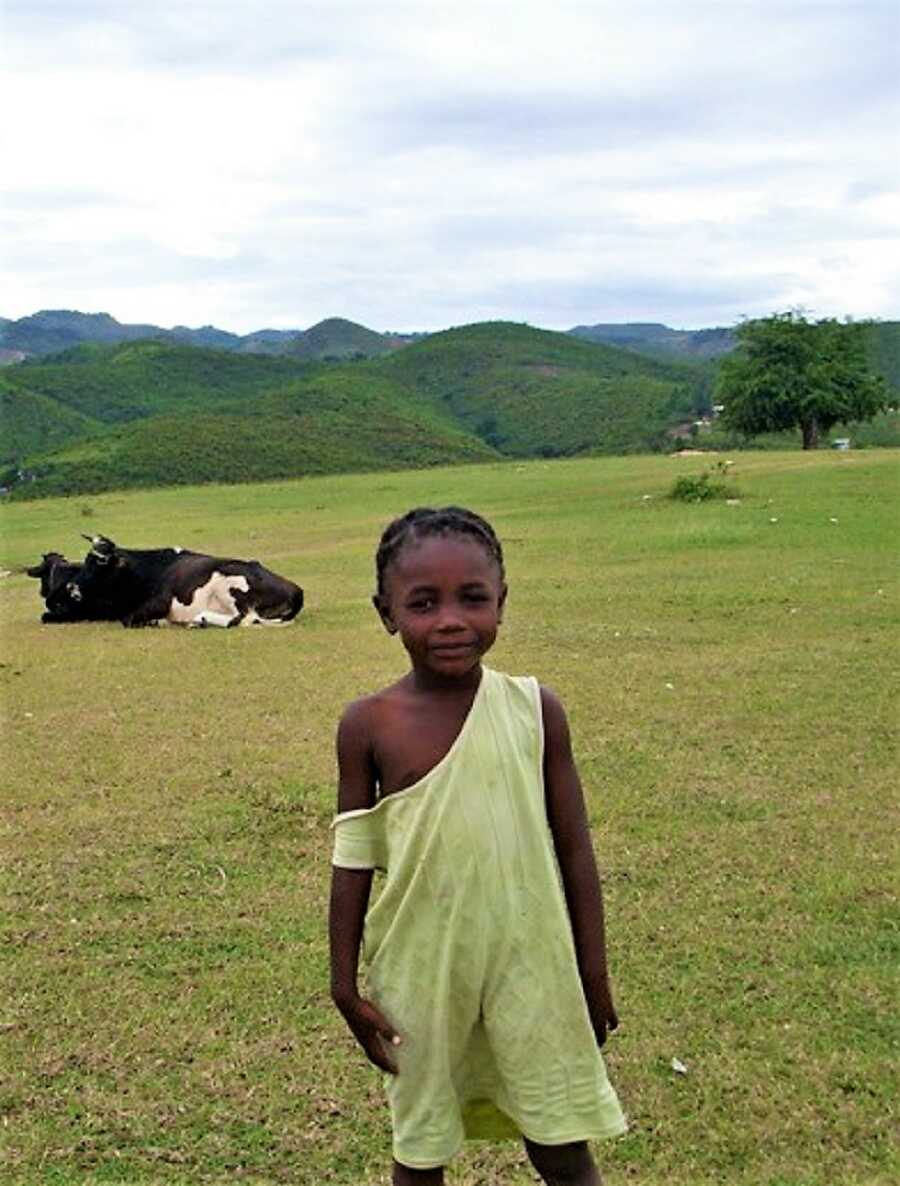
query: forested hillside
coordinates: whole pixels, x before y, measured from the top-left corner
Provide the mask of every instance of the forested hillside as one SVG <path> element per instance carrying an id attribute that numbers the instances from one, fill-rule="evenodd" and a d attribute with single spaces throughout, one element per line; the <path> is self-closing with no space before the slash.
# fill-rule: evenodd
<path id="1" fill-rule="evenodd" d="M 395 347 L 385 335 L 375 332 L 353 322 L 339 318 L 330 318 L 319 323 L 295 338 L 286 352 L 294 357 L 337 361 L 375 357 L 391 352 Z"/>
<path id="2" fill-rule="evenodd" d="M 21 370 L 38 372 L 38 379 L 57 391 L 58 402 L 23 389 L 15 393 L 24 405 L 37 398 L 56 403 L 64 415 L 74 415 L 67 403 L 93 412 L 96 429 L 91 436 L 80 430 L 66 447 L 31 453 L 3 476 L 15 498 L 212 481 L 238 482 L 313 474 L 484 460 L 497 456 L 493 449 L 426 405 L 417 406 L 387 380 L 360 367 L 328 367 L 228 356 L 231 383 L 224 383 L 224 370 L 201 352 L 150 344 L 145 352 L 152 363 L 144 373 L 144 385 L 132 370 L 128 389 L 135 397 L 130 407 L 110 374 L 125 348 L 119 348 L 101 365 L 68 364 L 73 382 L 66 391 L 67 364 Z M 267 376 L 260 362 L 277 363 Z M 190 354 L 196 354 L 196 371 L 190 375 Z M 19 464 L 28 476 L 16 481 Z M 86 374 L 97 378 L 93 392 Z"/>
<path id="3" fill-rule="evenodd" d="M 104 427 L 100 421 L 64 406 L 59 401 L 37 392 L 22 388 L 10 381 L 4 373 L 0 373 L 0 464 L 9 466 L 35 453 L 63 445 L 70 441 L 100 433 Z"/>
<path id="4" fill-rule="evenodd" d="M 148 341 L 105 346 L 84 343 L 49 360 L 32 362 L 4 371 L 4 483 L 19 497 L 214 480 L 243 481 L 317 473 L 414 466 L 506 456 L 527 457 L 639 451 L 662 446 L 669 425 L 692 415 L 706 397 L 692 370 L 511 323 L 486 323 L 431 336 L 379 360 L 329 364 L 296 358 L 241 354 Z M 344 341 L 353 347 L 354 331 Z"/>
<path id="5" fill-rule="evenodd" d="M 358 359 L 373 343 L 351 323 L 333 319 L 322 335 L 356 360 L 327 363 L 296 354 L 271 356 L 145 340 L 109 345 L 84 342 L 51 358 L 32 360 L 0 371 L 0 482 L 14 498 L 211 481 L 238 482 L 321 473 L 400 468 L 497 458 L 645 452 L 671 447 L 675 426 L 683 427 L 710 408 L 713 362 L 677 362 L 509 322 L 483 323 L 437 333 L 375 359 Z M 874 327 L 871 347 L 881 369 L 896 381 L 898 366 L 896 322 Z"/>
<path id="6" fill-rule="evenodd" d="M 873 322 L 868 331 L 868 353 L 871 366 L 876 373 L 883 375 L 891 387 L 900 395 L 900 321 Z"/>
<path id="7" fill-rule="evenodd" d="M 433 406 L 451 413 L 465 426 L 505 454 L 516 456 L 568 456 L 586 452 L 615 453 L 653 450 L 664 443 L 667 428 L 708 404 L 708 385 L 689 368 L 642 358 L 618 349 L 581 342 L 565 334 L 554 333 L 512 323 L 495 322 L 479 324 L 434 334 L 377 364 L 381 372 L 400 381 Z"/>
<path id="8" fill-rule="evenodd" d="M 15 387 L 52 398 L 61 405 L 109 424 L 180 411 L 219 410 L 224 402 L 245 401 L 253 395 L 282 385 L 311 372 L 313 365 L 302 360 L 256 356 L 244 357 L 223 351 L 167 344 L 154 341 L 143 341 L 114 346 L 84 344 L 46 360 L 28 362 L 2 372 L 7 382 Z"/>

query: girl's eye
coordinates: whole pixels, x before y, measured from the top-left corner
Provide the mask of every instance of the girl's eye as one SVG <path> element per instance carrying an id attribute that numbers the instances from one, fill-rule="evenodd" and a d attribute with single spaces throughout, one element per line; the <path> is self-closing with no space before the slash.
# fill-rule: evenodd
<path id="1" fill-rule="evenodd" d="M 418 612 L 423 612 L 432 608 L 434 603 L 433 599 L 429 598 L 419 598 L 408 603 L 408 608 L 413 611 Z"/>

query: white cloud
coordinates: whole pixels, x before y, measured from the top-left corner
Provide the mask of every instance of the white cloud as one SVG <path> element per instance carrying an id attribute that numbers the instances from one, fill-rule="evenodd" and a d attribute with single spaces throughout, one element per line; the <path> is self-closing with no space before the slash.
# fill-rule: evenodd
<path id="1" fill-rule="evenodd" d="M 7 0 L 4 159 L 15 164 L 2 210 L 4 263 L 0 315 L 20 316 L 42 307 L 103 308 L 123 320 L 215 324 L 234 330 L 307 325 L 326 315 L 344 315 L 379 328 L 434 328 L 495 315 L 556 327 L 609 320 L 663 320 L 682 326 L 719 323 L 800 303 L 822 315 L 897 316 L 900 302 L 893 139 L 898 112 L 893 56 L 899 19 L 892 4 L 654 4 L 434 4 L 158 3 L 151 8 L 84 0 Z"/>

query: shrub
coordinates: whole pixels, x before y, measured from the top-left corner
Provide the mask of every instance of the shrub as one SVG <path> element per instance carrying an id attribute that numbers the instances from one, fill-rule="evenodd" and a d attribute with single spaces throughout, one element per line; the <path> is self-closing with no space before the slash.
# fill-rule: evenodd
<path id="1" fill-rule="evenodd" d="M 729 481 L 732 462 L 718 460 L 699 475 L 684 475 L 675 480 L 669 495 L 670 498 L 686 502 L 697 503 L 719 498 L 730 498 L 736 496 L 736 490 Z"/>

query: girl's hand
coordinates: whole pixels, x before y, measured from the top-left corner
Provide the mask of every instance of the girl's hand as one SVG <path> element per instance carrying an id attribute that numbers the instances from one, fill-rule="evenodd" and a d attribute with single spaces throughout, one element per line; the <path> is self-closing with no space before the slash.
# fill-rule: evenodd
<path id="1" fill-rule="evenodd" d="M 368 1058 L 374 1065 L 390 1074 L 398 1074 L 397 1064 L 390 1052 L 391 1048 L 401 1045 L 400 1036 L 382 1013 L 372 1002 L 357 995 L 344 1000 L 336 1000 L 336 1004 L 352 1032 Z"/>
<path id="2" fill-rule="evenodd" d="M 592 986 L 586 986 L 586 998 L 590 1017 L 598 1046 L 602 1047 L 606 1041 L 608 1034 L 617 1029 L 619 1022 L 613 1001 L 611 989 L 608 978 L 604 977 L 600 982 Z"/>

